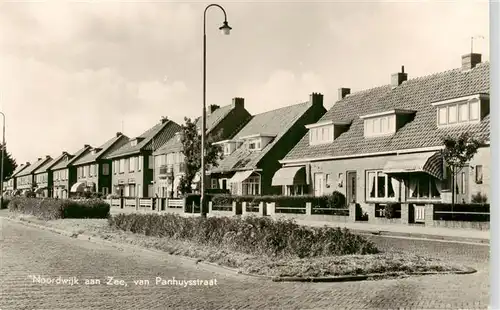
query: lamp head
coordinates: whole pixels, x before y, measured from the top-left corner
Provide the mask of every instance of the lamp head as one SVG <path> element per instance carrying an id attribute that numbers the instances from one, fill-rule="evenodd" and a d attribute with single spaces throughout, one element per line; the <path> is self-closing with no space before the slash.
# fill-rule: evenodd
<path id="1" fill-rule="evenodd" d="M 232 28 L 229 26 L 227 21 L 224 21 L 222 26 L 218 28 L 220 29 L 218 30 L 221 30 L 224 35 L 229 35 Z"/>

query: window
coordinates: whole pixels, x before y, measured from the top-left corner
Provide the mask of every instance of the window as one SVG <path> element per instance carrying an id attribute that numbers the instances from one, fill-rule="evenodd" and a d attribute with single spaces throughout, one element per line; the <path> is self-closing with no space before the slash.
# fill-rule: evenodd
<path id="1" fill-rule="evenodd" d="M 448 123 L 451 124 L 456 123 L 457 121 L 457 106 L 455 105 L 450 105 L 448 108 Z"/>
<path id="2" fill-rule="evenodd" d="M 447 107 L 440 107 L 438 110 L 438 119 L 439 125 L 446 125 L 447 123 Z"/>
<path id="3" fill-rule="evenodd" d="M 90 176 L 94 176 L 95 174 L 95 167 L 96 166 L 92 165 L 90 167 Z"/>
<path id="4" fill-rule="evenodd" d="M 409 197 L 413 199 L 436 199 L 440 198 L 440 194 L 442 190 L 442 183 L 433 177 L 427 174 L 423 173 L 411 173 L 409 179 Z"/>
<path id="5" fill-rule="evenodd" d="M 310 145 L 314 145 L 327 143 L 331 143 L 333 140 L 333 127 L 334 126 L 330 125 L 329 126 L 325 126 L 321 127 L 313 128 L 310 129 L 310 136 L 309 134 Z"/>
<path id="6" fill-rule="evenodd" d="M 211 181 L 211 188 L 214 189 L 218 189 L 218 179 L 212 178 Z"/>
<path id="7" fill-rule="evenodd" d="M 129 158 L 128 162 L 129 166 L 128 164 L 129 167 L 128 168 L 129 172 L 134 172 L 135 170 L 135 158 L 133 157 L 131 158 Z"/>
<path id="8" fill-rule="evenodd" d="M 148 184 L 148 197 L 153 197 L 154 195 L 154 189 L 152 184 Z"/>
<path id="9" fill-rule="evenodd" d="M 258 176 L 252 176 L 243 181 L 242 184 L 242 194 L 245 195 L 259 195 L 260 193 L 260 177 Z"/>
<path id="10" fill-rule="evenodd" d="M 251 150 L 260 150 L 261 148 L 261 140 L 259 139 L 254 140 L 250 141 L 249 146 L 248 144 L 248 149 Z"/>
<path id="11" fill-rule="evenodd" d="M 135 184 L 129 184 L 129 192 L 131 196 L 136 197 L 138 196 L 136 192 L 136 188 Z"/>
<path id="12" fill-rule="evenodd" d="M 224 155 L 230 155 L 231 153 L 231 144 L 227 143 L 225 144 L 224 145 Z"/>
<path id="13" fill-rule="evenodd" d="M 141 197 L 143 197 L 143 194 L 141 184 L 138 184 L 137 187 L 138 196 Z"/>
<path id="14" fill-rule="evenodd" d="M 143 156 L 139 156 L 139 158 L 138 171 L 141 171 L 144 164 L 143 163 Z"/>
<path id="15" fill-rule="evenodd" d="M 109 192 L 109 188 L 107 187 L 103 187 L 102 190 L 102 194 L 106 196 L 106 194 L 107 196 Z"/>
<path id="16" fill-rule="evenodd" d="M 469 110 L 470 120 L 478 120 L 479 118 L 479 105 L 480 101 L 478 99 L 474 99 L 469 101 Z"/>
<path id="17" fill-rule="evenodd" d="M 305 185 L 287 185 L 286 188 L 286 195 L 291 196 L 307 195 L 307 186 Z"/>
<path id="18" fill-rule="evenodd" d="M 112 166 L 113 174 L 116 174 L 117 172 L 116 166 L 117 162 L 116 161 L 112 161 Z"/>
<path id="19" fill-rule="evenodd" d="M 459 115 L 459 122 L 464 122 L 468 121 L 469 117 L 468 116 L 468 107 L 467 103 L 463 103 L 458 106 L 459 107 L 458 111 Z"/>
<path id="20" fill-rule="evenodd" d="M 368 171 L 366 176 L 367 176 L 366 188 L 367 190 L 367 199 L 391 199 L 395 198 L 395 190 L 398 190 L 399 186 L 399 182 L 395 179 L 380 171 Z"/>
<path id="21" fill-rule="evenodd" d="M 388 115 L 390 116 L 385 116 L 367 119 L 365 119 L 364 124 L 365 137 L 371 137 L 391 134 L 395 132 L 395 127 L 396 115 Z"/>
<path id="22" fill-rule="evenodd" d="M 483 166 L 481 165 L 476 165 L 475 170 L 475 180 L 476 184 L 482 184 L 483 180 Z"/>
<path id="23" fill-rule="evenodd" d="M 125 167 L 125 159 L 121 159 L 119 162 L 119 173 L 124 173 Z"/>
<path id="24" fill-rule="evenodd" d="M 102 167 L 103 175 L 109 175 L 109 165 L 108 163 L 104 163 Z"/>
<path id="25" fill-rule="evenodd" d="M 149 155 L 148 158 L 148 169 L 153 169 L 154 161 L 152 160 L 154 160 L 152 155 Z"/>
<path id="26" fill-rule="evenodd" d="M 326 174 L 325 177 L 325 179 L 326 187 L 329 188 L 331 184 L 331 176 L 330 174 Z"/>

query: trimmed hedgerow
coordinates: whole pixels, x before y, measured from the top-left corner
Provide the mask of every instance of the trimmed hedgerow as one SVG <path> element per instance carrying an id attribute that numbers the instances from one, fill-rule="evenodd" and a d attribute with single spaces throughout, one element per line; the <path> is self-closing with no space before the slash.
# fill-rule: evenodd
<path id="1" fill-rule="evenodd" d="M 204 245 L 221 246 L 229 250 L 256 255 L 307 257 L 359 254 L 371 254 L 379 252 L 372 242 L 359 235 L 352 234 L 346 229 L 326 227 L 318 228 L 301 226 L 290 220 L 274 220 L 269 218 L 253 217 L 238 218 L 220 217 L 201 218 L 183 217 L 173 214 L 160 215 L 156 214 L 119 214 L 109 218 L 110 226 L 126 231 L 153 236 L 170 238 L 189 241 Z"/>
<path id="2" fill-rule="evenodd" d="M 108 218 L 110 208 L 109 204 L 99 199 L 78 200 L 46 198 L 37 198 L 15 197 L 9 204 L 9 210 L 13 212 L 18 212 L 33 215 L 45 220 L 49 220 L 67 218 Z"/>

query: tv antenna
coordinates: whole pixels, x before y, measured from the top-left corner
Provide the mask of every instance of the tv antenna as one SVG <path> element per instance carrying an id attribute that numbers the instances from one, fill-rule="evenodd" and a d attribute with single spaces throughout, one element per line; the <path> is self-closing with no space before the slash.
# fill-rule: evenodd
<path id="1" fill-rule="evenodd" d="M 478 35 L 476 36 L 472 36 L 471 39 L 471 55 L 473 52 L 473 45 L 474 39 L 485 39 L 485 37 L 483 36 Z"/>

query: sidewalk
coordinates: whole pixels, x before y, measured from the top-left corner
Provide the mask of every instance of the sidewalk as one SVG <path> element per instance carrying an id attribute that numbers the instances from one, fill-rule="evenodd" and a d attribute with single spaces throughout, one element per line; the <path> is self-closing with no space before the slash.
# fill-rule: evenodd
<path id="1" fill-rule="evenodd" d="M 484 231 L 469 229 L 458 229 L 434 227 L 429 227 L 413 225 L 382 225 L 363 223 L 349 223 L 333 222 L 319 221 L 297 220 L 295 221 L 301 225 L 320 227 L 325 226 L 346 228 L 355 232 L 386 236 L 394 236 L 431 239 L 439 240 L 460 241 L 467 242 L 484 243 L 488 244 L 490 240 L 490 231 Z"/>

